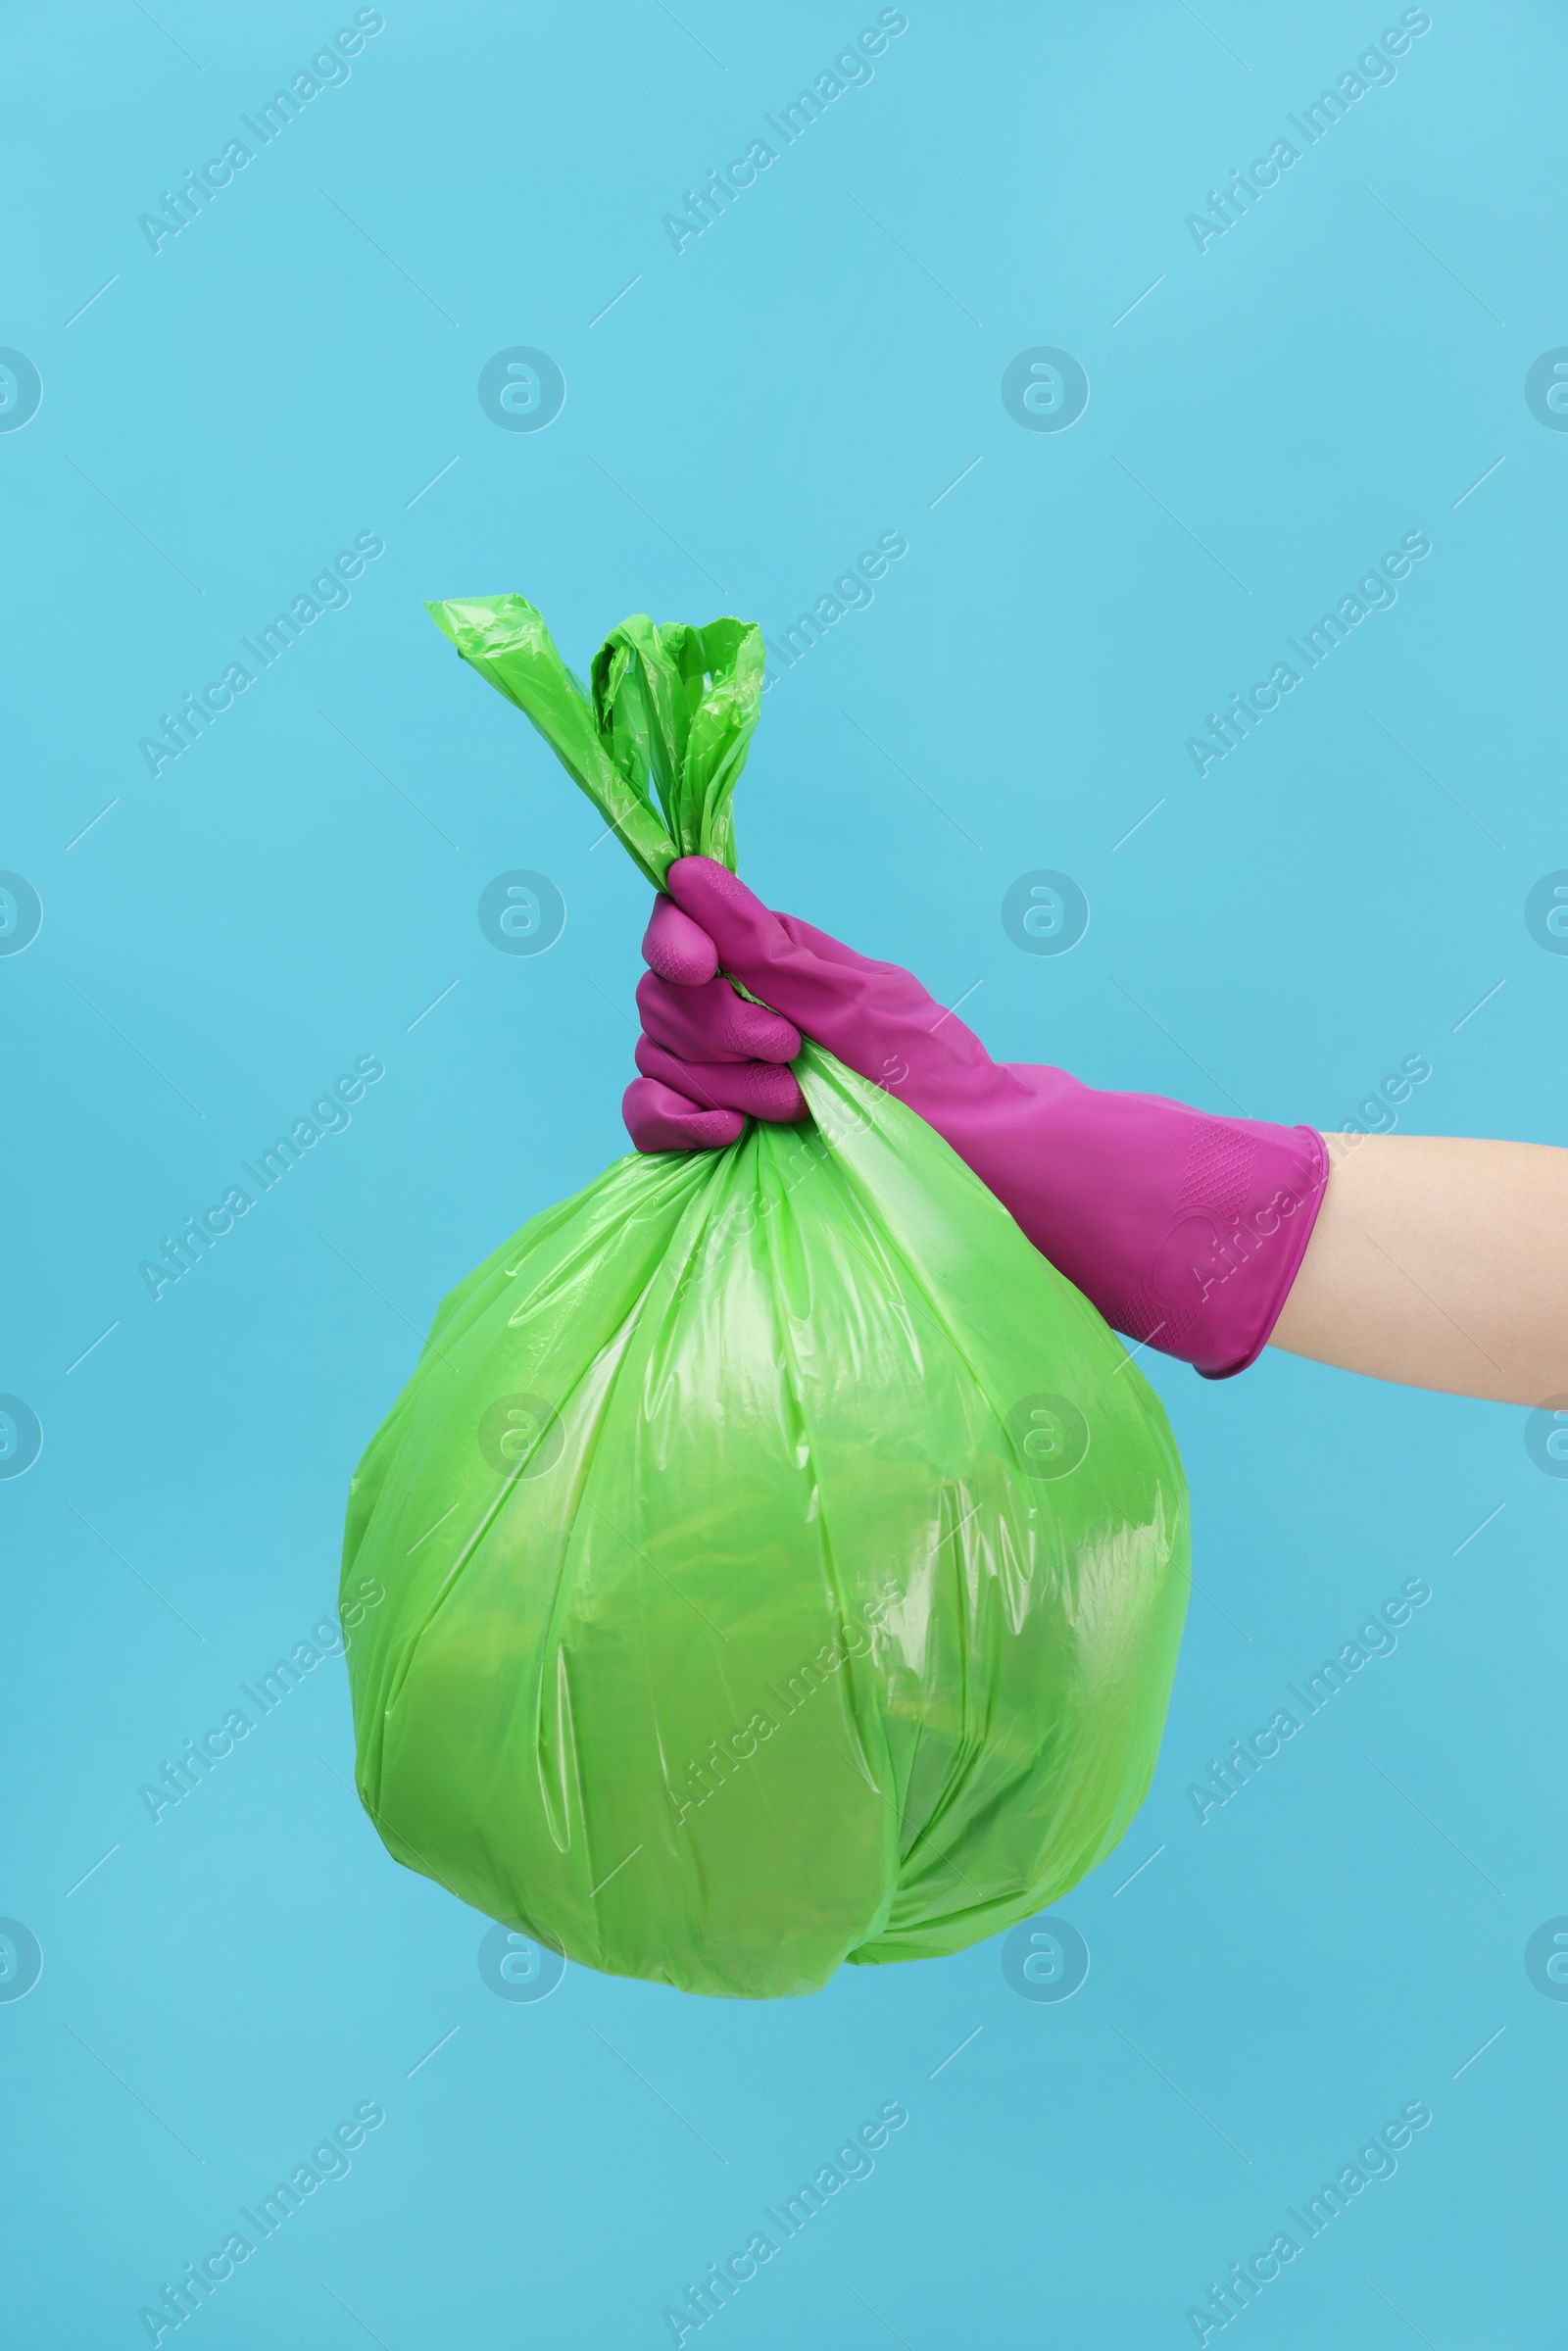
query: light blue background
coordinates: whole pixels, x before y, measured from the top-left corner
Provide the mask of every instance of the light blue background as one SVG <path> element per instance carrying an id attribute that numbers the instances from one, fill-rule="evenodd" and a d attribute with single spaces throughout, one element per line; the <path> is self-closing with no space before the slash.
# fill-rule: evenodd
<path id="1" fill-rule="evenodd" d="M 41 1459 L 3 1486 L 5 1912 L 39 1937 L 42 1981 L 0 2014 L 9 2272 L 2 2335 L 22 2351 L 144 2342 L 137 2314 L 363 2100 L 387 2122 L 202 2312 L 207 2347 L 667 2343 L 661 2313 L 886 2100 L 910 2122 L 724 2315 L 729 2347 L 1192 2342 L 1184 2314 L 1412 2099 L 1434 2122 L 1247 2314 L 1251 2347 L 1556 2342 L 1567 2013 L 1525 1977 L 1528 1934 L 1568 1907 L 1562 1758 L 1564 1485 L 1532 1466 L 1521 1411 L 1378 1387 L 1278 1355 L 1222 1387 L 1152 1360 L 1192 1476 L 1198 1584 L 1157 1780 L 1122 1849 L 1060 1906 L 1092 1949 L 1088 1983 L 1060 2006 L 1015 1997 L 992 1942 L 950 1962 L 845 1973 L 814 1999 L 754 2008 L 569 1971 L 542 2005 L 493 1997 L 475 1964 L 485 1921 L 387 1859 L 354 1798 L 344 1667 L 329 1662 L 156 1828 L 136 1790 L 331 1606 L 346 1481 L 441 1296 L 506 1234 L 618 1155 L 645 888 L 527 726 L 442 646 L 422 598 L 522 590 L 577 666 L 625 612 L 788 624 L 883 530 L 910 552 L 768 697 L 738 806 L 744 873 L 772 901 L 915 969 L 1002 1053 L 1254 1115 L 1339 1125 L 1406 1054 L 1431 1059 L 1406 1128 L 1568 1142 L 1562 1041 L 1568 967 L 1525 931 L 1528 887 L 1568 860 L 1557 717 L 1567 442 L 1526 410 L 1526 367 L 1567 338 L 1558 10 L 1434 0 L 1432 30 L 1238 226 L 1200 255 L 1183 220 L 1398 16 L 1366 2 L 931 6 L 711 229 L 677 256 L 660 222 L 876 13 L 622 0 L 594 11 L 396 0 L 355 66 L 155 257 L 136 222 L 353 14 L 111 3 L 7 11 L 6 151 L 14 233 L 0 334 L 42 371 L 42 409 L 0 444 L 8 669 L 1 858 L 42 894 L 42 933 L 0 968 L 12 1144 L 1 1382 L 42 1418 Z M 1410 529 L 1435 552 L 1243 748 L 1199 782 L 1183 740 Z M 387 1065 L 353 1116 L 156 1306 L 136 1266 L 360 1054 Z M 1246 1792 L 1200 1827 L 1183 1790 L 1410 1576 L 1433 1600 Z M 386 555 L 156 782 L 136 743 L 363 530 Z M 1020 955 L 998 912 L 1009 882 L 1037 866 L 1074 875 L 1094 912 L 1070 956 Z M 514 866 L 549 874 L 569 911 L 549 955 L 498 955 L 474 915 L 485 883 Z M 475 397 L 484 362 L 514 343 L 550 352 L 569 389 L 547 432 L 500 432 Z M 1007 361 L 1039 343 L 1074 353 L 1093 389 L 1071 431 L 1021 431 L 999 397 Z"/>

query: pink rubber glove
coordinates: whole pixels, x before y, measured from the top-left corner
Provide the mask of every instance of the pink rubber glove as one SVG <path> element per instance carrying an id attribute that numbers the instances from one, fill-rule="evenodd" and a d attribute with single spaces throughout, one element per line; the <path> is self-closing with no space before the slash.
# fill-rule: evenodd
<path id="1" fill-rule="evenodd" d="M 777 1122 L 804 1118 L 807 1107 L 787 1064 L 807 1035 L 920 1113 L 1004 1204 L 1030 1239 L 1118 1331 L 1219 1379 L 1247 1369 L 1266 1344 L 1306 1249 L 1328 1175 L 1327 1151 L 1316 1130 L 1215 1117 L 1164 1098 L 1095 1091 L 1054 1067 L 994 1063 L 977 1038 L 899 966 L 869 960 L 797 918 L 771 913 L 740 880 L 711 859 L 690 857 L 673 864 L 643 944 L 649 968 L 636 991 L 644 1025 L 623 1114 L 638 1151 L 722 1147 L 739 1139 L 747 1114 Z M 750 1005 L 717 974 L 721 967 L 763 1003 Z"/>

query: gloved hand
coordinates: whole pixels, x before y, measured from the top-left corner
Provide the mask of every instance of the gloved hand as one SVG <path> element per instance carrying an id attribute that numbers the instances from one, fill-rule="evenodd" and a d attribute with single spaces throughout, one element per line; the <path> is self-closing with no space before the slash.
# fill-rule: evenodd
<path id="1" fill-rule="evenodd" d="M 747 1115 L 781 1123 L 806 1117 L 806 1105 L 788 1066 L 808 1035 L 857 1073 L 895 1094 L 934 1127 L 1009 1210 L 1023 1231 L 1121 1333 L 1219 1378 L 1247 1369 L 1267 1342 L 1302 1258 L 1328 1177 L 1327 1151 L 1316 1130 L 1211 1116 L 1164 1098 L 1096 1091 L 1054 1067 L 994 1063 L 977 1038 L 900 966 L 869 960 L 796 917 L 771 913 L 741 881 L 712 859 L 689 857 L 673 863 L 643 943 L 648 969 L 636 992 L 644 1026 L 622 1109 L 639 1151 L 723 1147 L 739 1139 Z M 760 1003 L 742 1000 L 719 971 L 737 978 Z"/>

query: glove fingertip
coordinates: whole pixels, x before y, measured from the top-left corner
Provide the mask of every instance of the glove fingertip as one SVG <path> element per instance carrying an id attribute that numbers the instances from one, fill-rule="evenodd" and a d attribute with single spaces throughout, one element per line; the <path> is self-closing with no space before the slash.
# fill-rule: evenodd
<path id="1" fill-rule="evenodd" d="M 760 1044 L 756 1049 L 760 1057 L 785 1064 L 795 1062 L 804 1049 L 804 1040 L 798 1027 L 781 1015 L 774 1014 L 769 1017 L 776 1024 L 768 1033 L 764 1044 Z"/>
<path id="2" fill-rule="evenodd" d="M 747 1122 L 740 1112 L 724 1109 L 702 1109 L 671 1088 L 659 1081 L 640 1076 L 627 1087 L 622 1102 L 623 1119 L 636 1151 L 647 1155 L 670 1151 L 722 1150 L 739 1140 Z"/>
<path id="3" fill-rule="evenodd" d="M 683 986 L 700 985 L 715 977 L 718 966 L 717 949 L 705 930 L 668 896 L 661 894 L 644 937 L 642 952 L 647 964 L 659 977 Z"/>
<path id="4" fill-rule="evenodd" d="M 808 1108 L 793 1074 L 789 1069 L 772 1063 L 760 1062 L 752 1065 L 750 1109 L 753 1115 L 765 1123 L 787 1125 L 800 1123 L 808 1116 Z"/>

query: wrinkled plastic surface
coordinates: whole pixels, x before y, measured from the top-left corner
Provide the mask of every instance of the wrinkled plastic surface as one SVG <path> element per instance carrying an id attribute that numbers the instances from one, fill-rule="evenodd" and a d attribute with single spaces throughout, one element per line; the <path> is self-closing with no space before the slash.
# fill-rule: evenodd
<path id="1" fill-rule="evenodd" d="M 466 661 L 529 717 L 577 783 L 617 832 L 647 879 L 662 888 L 670 861 L 681 856 L 703 854 L 736 869 L 730 802 L 760 711 L 764 655 L 758 627 L 725 617 L 701 628 L 632 616 L 612 633 L 593 660 L 590 693 L 564 663 L 537 610 L 517 595 L 430 604 L 431 615 Z M 662 823 L 650 796 L 650 780 L 657 791 Z"/>
<path id="2" fill-rule="evenodd" d="M 536 1217 L 443 1302 L 416 1369 L 354 1477 L 345 1544 L 345 1583 L 373 1573 L 387 1592 L 349 1648 L 361 1794 L 392 1853 L 490 1915 L 593 1967 L 720 1995 L 809 1992 L 840 1965 L 949 1954 L 1042 1909 L 1104 1857 L 1143 1799 L 1155 1758 L 1185 1608 L 1189 1545 L 1185 1482 L 1162 1408 L 1104 1323 L 928 1125 L 809 1044 L 795 1067 L 813 1118 L 805 1129 L 755 1125 L 729 1151 L 625 1157 L 575 1198 Z M 615 768 L 633 807 L 660 822 L 626 766 Z M 700 832 L 713 794 L 676 805 Z M 589 736 L 578 711 L 572 748 L 587 771 Z"/>

